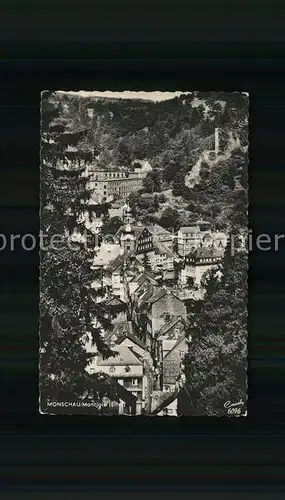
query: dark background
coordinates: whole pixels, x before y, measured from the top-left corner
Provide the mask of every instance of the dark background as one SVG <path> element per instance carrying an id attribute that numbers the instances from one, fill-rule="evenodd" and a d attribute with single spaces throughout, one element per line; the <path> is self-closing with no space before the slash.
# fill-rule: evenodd
<path id="1" fill-rule="evenodd" d="M 6 0 L 1 6 L 0 21 L 1 58 L 0 62 L 1 218 L 0 233 L 9 234 L 39 233 L 39 154 L 40 92 L 45 89 L 100 90 L 242 90 L 250 93 L 250 227 L 255 235 L 285 233 L 283 192 L 285 183 L 285 91 L 285 38 L 283 16 L 275 10 L 272 2 L 267 6 L 253 1 L 245 16 L 242 2 L 235 8 L 224 3 L 191 5 L 187 2 L 163 3 L 99 2 L 75 9 L 71 3 L 60 6 L 53 1 L 47 6 Z M 35 485 L 45 489 L 48 485 L 124 486 L 149 487 L 155 486 L 194 488 L 284 486 L 285 407 L 284 260 L 285 241 L 280 240 L 280 250 L 264 252 L 254 250 L 250 256 L 249 283 L 249 390 L 248 417 L 237 419 L 184 418 L 130 419 L 38 415 L 38 251 L 25 252 L 17 242 L 13 251 L 0 251 L 0 384 L 1 392 L 0 463 L 5 489 Z"/>

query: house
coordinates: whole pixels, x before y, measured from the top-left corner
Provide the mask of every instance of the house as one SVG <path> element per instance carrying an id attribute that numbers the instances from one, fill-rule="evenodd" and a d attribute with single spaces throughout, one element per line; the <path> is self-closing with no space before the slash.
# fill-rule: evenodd
<path id="1" fill-rule="evenodd" d="M 203 220 L 197 220 L 195 224 L 198 229 L 202 232 L 212 231 L 211 230 L 211 226 L 212 226 L 211 222 Z"/>
<path id="2" fill-rule="evenodd" d="M 116 259 L 122 252 L 120 245 L 116 244 L 111 244 L 103 243 L 99 248 L 95 256 L 92 264 L 94 268 L 101 268 L 106 269 L 110 263 Z"/>
<path id="3" fill-rule="evenodd" d="M 104 359 L 100 356 L 96 356 L 93 361 L 89 366 L 89 371 L 97 373 L 101 372 L 107 374 L 116 379 L 116 381 L 137 398 L 136 405 L 136 414 L 140 414 L 146 411 L 149 411 L 150 405 L 150 395 L 152 391 L 152 375 L 151 370 L 147 361 L 144 357 L 139 355 L 132 347 L 128 347 L 124 345 L 114 345 L 114 356 Z"/>
<path id="4" fill-rule="evenodd" d="M 175 344 L 174 346 L 169 345 L 170 349 L 165 351 L 162 363 L 162 389 L 165 391 L 172 390 L 180 383 L 183 376 L 184 357 L 188 349 L 188 342 L 184 334 Z M 167 341 L 170 343 L 171 341 Z"/>
<path id="5" fill-rule="evenodd" d="M 107 279 L 110 279 L 112 291 L 112 294 L 119 297 L 123 302 L 127 302 L 129 298 L 129 291 L 128 282 L 137 275 L 143 272 L 144 268 L 141 262 L 137 259 L 135 255 L 130 252 L 124 252 L 117 256 L 109 265 L 106 270 L 106 275 Z"/>
<path id="6" fill-rule="evenodd" d="M 186 321 L 180 316 L 172 316 L 163 326 L 160 330 L 157 335 L 158 342 L 161 342 L 162 346 L 162 359 L 170 352 L 177 342 L 177 341 L 183 337 L 185 337 L 187 325 Z"/>
<path id="7" fill-rule="evenodd" d="M 207 221 L 202 220 L 198 220 L 194 225 L 187 227 L 181 227 L 178 232 L 177 236 L 178 254 L 183 257 L 187 254 L 192 250 L 201 246 L 209 245 L 212 241 L 212 236 L 211 223 Z"/>
<path id="8" fill-rule="evenodd" d="M 164 288 L 150 287 L 137 298 L 136 307 L 137 305 L 137 314 L 136 318 L 137 324 L 145 320 L 146 326 L 146 342 L 147 348 L 152 350 L 153 354 L 156 350 L 156 338 L 159 331 L 169 319 L 169 315 L 178 316 L 186 320 L 186 307 L 183 301 L 171 292 Z"/>
<path id="9" fill-rule="evenodd" d="M 142 254 L 147 253 L 153 251 L 153 244 L 152 235 L 148 229 L 144 226 L 139 224 L 135 225 L 128 223 L 124 226 L 123 226 L 117 231 L 116 236 L 120 242 L 121 247 L 126 251 L 134 252 L 137 254 Z"/>
<path id="10" fill-rule="evenodd" d="M 121 300 L 118 296 L 109 296 L 105 302 L 104 300 L 104 304 L 106 307 L 106 316 L 110 319 L 108 320 L 112 320 L 113 324 L 125 322 L 127 319 L 127 310 L 126 303 Z"/>
<path id="11" fill-rule="evenodd" d="M 107 344 L 113 348 L 117 343 L 119 338 L 120 339 L 129 333 L 133 333 L 131 322 L 130 322 L 126 320 L 122 320 L 124 321 L 116 322 L 114 325 L 114 329 L 113 327 L 112 331 L 108 332 L 104 335 L 104 340 Z"/>
<path id="12" fill-rule="evenodd" d="M 218 249 L 214 247 L 206 248 L 208 247 L 201 247 L 189 253 L 185 258 L 185 264 L 184 269 L 181 270 L 181 281 L 184 285 L 190 277 L 193 279 L 193 284 L 197 286 L 201 286 L 201 280 L 205 273 L 214 268 L 218 266 L 222 261 L 224 251 L 222 249 Z"/>
<path id="13" fill-rule="evenodd" d="M 143 300 L 145 300 L 147 312 L 148 324 L 148 328 L 149 332 L 153 335 L 159 331 L 162 326 L 166 323 L 165 313 L 180 316 L 184 319 L 186 319 L 186 308 L 184 302 L 177 297 L 171 292 L 164 288 L 160 288 L 150 297 L 144 297 Z"/>
<path id="14" fill-rule="evenodd" d="M 124 199 L 128 197 L 131 192 L 138 191 L 142 186 L 143 180 L 147 174 L 147 170 L 140 168 L 127 169 L 123 167 L 119 168 L 115 166 L 110 167 L 109 170 L 102 169 L 96 165 L 89 165 L 86 170 L 86 175 L 89 179 L 89 183 L 88 187 L 101 197 L 103 201 L 109 196 L 118 196 Z"/>
<path id="15" fill-rule="evenodd" d="M 150 225 L 146 226 L 148 230 L 151 234 L 153 238 L 153 241 L 156 241 L 161 243 L 171 249 L 172 251 L 173 247 L 173 240 L 174 238 L 172 234 L 168 231 L 157 224 L 153 224 L 155 225 Z"/>
<path id="16" fill-rule="evenodd" d="M 150 254 L 150 260 L 153 272 L 162 272 L 163 276 L 167 277 L 166 276 L 170 279 L 174 279 L 174 263 L 175 255 L 173 251 L 169 247 L 164 244 L 154 240 L 153 245 L 154 249 L 154 253 Z"/>
<path id="17" fill-rule="evenodd" d="M 104 414 L 115 415 L 124 415 L 128 416 L 135 415 L 136 413 L 137 398 L 129 391 L 125 389 L 122 385 L 118 383 L 116 379 L 112 377 L 109 377 L 109 386 L 113 389 L 119 400 L 114 402 L 107 397 L 103 397 L 101 409 Z"/>
<path id="18" fill-rule="evenodd" d="M 178 416 L 177 408 L 178 406 L 178 399 L 179 389 L 173 391 L 153 391 L 152 401 L 151 414 L 153 416 Z"/>
<path id="19" fill-rule="evenodd" d="M 182 386 L 173 391 L 169 391 L 165 392 L 159 391 L 157 393 L 153 393 L 152 409 L 151 414 L 153 416 L 170 416 L 191 415 L 191 395 L 188 388 L 186 384 Z"/>
<path id="20" fill-rule="evenodd" d="M 153 291 L 157 289 L 158 287 L 158 283 L 156 279 L 152 276 L 152 273 L 148 272 L 144 272 L 139 275 L 129 282 L 130 290 L 130 292 L 135 302 L 138 302 L 140 297 L 147 291 Z"/>
<path id="21" fill-rule="evenodd" d="M 150 272 L 143 272 L 134 277 L 129 281 L 129 285 L 130 295 L 131 297 L 135 296 L 136 291 L 138 293 L 141 289 L 143 285 L 147 286 L 151 285 L 158 286 L 158 284 Z"/>
<path id="22" fill-rule="evenodd" d="M 132 329 L 133 328 L 129 328 L 125 333 L 124 331 L 122 335 L 117 338 L 116 345 L 122 345 L 130 348 L 138 354 L 138 355 L 147 360 L 150 367 L 153 365 L 153 361 L 151 356 L 147 349 L 146 345 L 138 338 L 133 334 Z M 129 321 L 130 325 L 132 324 Z"/>

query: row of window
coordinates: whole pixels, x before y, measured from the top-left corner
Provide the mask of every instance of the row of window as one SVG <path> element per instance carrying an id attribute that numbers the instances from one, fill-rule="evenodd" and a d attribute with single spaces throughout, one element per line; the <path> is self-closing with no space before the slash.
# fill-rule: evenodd
<path id="1" fill-rule="evenodd" d="M 148 244 L 139 244 L 138 247 L 139 250 L 149 249 L 153 246 L 152 245 L 151 243 L 146 243 Z"/>
<path id="2" fill-rule="evenodd" d="M 139 384 L 137 383 L 140 381 L 136 378 L 132 378 L 131 381 L 131 385 L 134 386 L 138 386 Z M 122 385 L 124 385 L 124 379 L 118 379 L 118 383 Z M 129 382 L 129 379 L 128 380 Z"/>
<path id="3" fill-rule="evenodd" d="M 200 263 L 198 262 L 208 263 L 212 263 L 217 262 L 220 260 L 216 257 L 213 257 L 209 258 L 201 258 L 197 260 L 197 261 L 193 259 L 188 261 L 189 264 L 194 264 L 195 262 Z"/>

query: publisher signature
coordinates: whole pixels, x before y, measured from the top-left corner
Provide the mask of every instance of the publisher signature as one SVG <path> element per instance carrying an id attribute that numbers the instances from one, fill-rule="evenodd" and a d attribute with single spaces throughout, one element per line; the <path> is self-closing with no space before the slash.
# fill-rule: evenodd
<path id="1" fill-rule="evenodd" d="M 228 409 L 227 410 L 228 415 L 241 415 L 241 411 L 242 407 L 244 404 L 243 400 L 241 400 L 233 404 L 231 401 L 226 401 L 224 404 L 224 408 Z"/>

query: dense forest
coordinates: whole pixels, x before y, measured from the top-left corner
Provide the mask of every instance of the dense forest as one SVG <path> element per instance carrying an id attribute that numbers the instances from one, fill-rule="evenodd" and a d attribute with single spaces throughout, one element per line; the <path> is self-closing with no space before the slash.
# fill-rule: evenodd
<path id="1" fill-rule="evenodd" d="M 61 112 L 59 122 L 72 132 L 84 132 L 84 138 L 77 145 L 81 152 L 81 156 L 103 168 L 114 166 L 134 167 L 136 160 L 147 160 L 152 167 L 145 180 L 142 191 L 131 195 L 130 202 L 136 216 L 144 222 L 158 222 L 163 226 L 176 228 L 189 224 L 201 217 L 213 221 L 217 229 L 229 229 L 231 218 L 241 217 L 246 225 L 246 212 L 247 194 L 248 96 L 240 93 L 197 93 L 193 92 L 163 102 L 123 99 L 84 98 L 64 93 L 56 94 Z M 220 156 L 216 162 L 210 154 L 201 162 L 197 180 L 193 187 L 188 187 L 185 183 L 186 177 L 205 151 L 214 151 L 214 134 L 217 127 L 220 131 Z"/>

